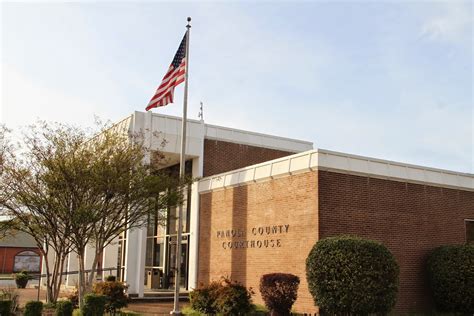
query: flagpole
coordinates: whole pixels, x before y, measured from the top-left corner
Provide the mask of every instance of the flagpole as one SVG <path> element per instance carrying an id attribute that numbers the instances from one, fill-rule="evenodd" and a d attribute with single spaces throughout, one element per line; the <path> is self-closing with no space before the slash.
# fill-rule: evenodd
<path id="1" fill-rule="evenodd" d="M 186 27 L 187 29 L 186 40 L 185 81 L 184 91 L 183 108 L 183 112 L 181 134 L 180 168 L 179 173 L 180 178 L 184 178 L 185 174 L 185 159 L 186 137 L 187 113 L 188 89 L 189 58 L 189 42 L 190 32 L 191 24 L 190 26 L 191 16 L 186 19 L 188 23 Z M 183 203 L 180 203 L 178 207 L 177 218 L 178 216 L 178 222 L 177 241 L 175 259 L 175 278 L 174 301 L 174 305 L 173 309 L 170 313 L 170 315 L 182 315 L 179 309 L 179 296 L 181 272 L 181 260 L 182 238 L 182 225 Z"/>

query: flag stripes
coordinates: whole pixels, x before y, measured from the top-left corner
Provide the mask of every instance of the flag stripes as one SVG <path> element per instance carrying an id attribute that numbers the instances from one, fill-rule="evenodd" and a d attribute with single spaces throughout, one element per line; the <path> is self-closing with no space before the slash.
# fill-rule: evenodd
<path id="1" fill-rule="evenodd" d="M 163 78 L 161 82 L 154 95 L 149 102 L 146 108 L 147 111 L 153 108 L 164 106 L 170 103 L 173 103 L 174 89 L 176 86 L 185 81 L 186 67 L 186 40 L 187 32 L 183 38 L 179 47 L 167 72 Z"/>

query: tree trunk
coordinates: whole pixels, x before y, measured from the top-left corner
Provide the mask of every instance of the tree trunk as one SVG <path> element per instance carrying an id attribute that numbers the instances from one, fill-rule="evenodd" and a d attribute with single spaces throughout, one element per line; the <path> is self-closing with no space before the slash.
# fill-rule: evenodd
<path id="1" fill-rule="evenodd" d="M 61 286 L 63 273 L 63 269 L 65 261 L 67 257 L 67 252 L 62 252 L 57 254 L 59 257 L 58 269 L 56 273 L 55 283 L 53 284 L 54 288 L 53 295 L 53 302 L 57 301 L 59 297 Z"/>
<path id="2" fill-rule="evenodd" d="M 79 284 L 78 289 L 79 303 L 79 307 L 82 308 L 83 306 L 83 300 L 85 292 L 86 286 L 85 281 L 86 283 L 85 276 L 85 264 L 84 259 L 85 261 L 84 254 L 85 253 L 84 249 L 80 249 L 82 250 L 78 250 L 79 270 Z"/>
<path id="3" fill-rule="evenodd" d="M 50 276 L 49 263 L 48 256 L 47 252 L 42 252 L 44 260 L 44 264 L 46 269 L 46 302 L 49 303 L 51 302 L 52 293 L 52 289 L 50 286 L 50 281 L 51 277 Z M 41 287 L 41 284 L 38 285 Z"/>

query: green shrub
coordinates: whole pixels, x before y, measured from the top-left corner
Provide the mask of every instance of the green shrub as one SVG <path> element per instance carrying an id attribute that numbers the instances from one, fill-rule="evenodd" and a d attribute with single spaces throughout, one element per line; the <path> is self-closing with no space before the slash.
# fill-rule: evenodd
<path id="1" fill-rule="evenodd" d="M 30 301 L 26 303 L 24 310 L 24 316 L 41 316 L 42 314 L 43 307 L 43 303 L 40 301 Z"/>
<path id="2" fill-rule="evenodd" d="M 224 278 L 221 283 L 222 285 L 217 290 L 217 298 L 215 302 L 216 309 L 218 313 L 225 315 L 247 315 L 252 309 L 251 294 L 252 296 L 253 292 L 237 282 L 233 282 L 228 279 Z"/>
<path id="3" fill-rule="evenodd" d="M 72 316 L 73 310 L 74 308 L 72 302 L 68 300 L 63 300 L 61 301 L 57 301 L 56 306 L 55 316 Z"/>
<path id="4" fill-rule="evenodd" d="M 79 304 L 79 297 L 78 290 L 76 287 L 74 290 L 67 295 L 67 299 L 72 303 L 73 307 L 73 308 L 77 308 Z"/>
<path id="5" fill-rule="evenodd" d="M 457 313 L 474 314 L 474 245 L 471 244 L 467 245 L 462 245 L 444 246 L 436 248 L 430 255 L 427 261 L 427 266 L 429 282 L 432 294 L 436 307 L 440 311 Z"/>
<path id="6" fill-rule="evenodd" d="M 17 286 L 17 288 L 25 288 L 30 278 L 27 272 L 23 271 L 22 272 L 16 273 L 14 275 L 14 279 Z"/>
<path id="7" fill-rule="evenodd" d="M 44 303 L 43 306 L 43 310 L 50 309 L 54 309 L 55 311 L 56 307 L 56 303 L 54 302 L 50 302 L 48 303 Z"/>
<path id="8" fill-rule="evenodd" d="M 104 315 L 106 301 L 106 297 L 102 295 L 90 294 L 86 294 L 84 297 L 84 303 L 83 307 L 81 311 L 83 316 L 100 316 Z"/>
<path id="9" fill-rule="evenodd" d="M 217 290 L 221 285 L 221 281 L 214 281 L 209 283 L 209 285 L 205 286 L 200 286 L 199 288 L 195 289 L 189 294 L 190 298 L 190 304 L 192 309 L 196 311 L 200 312 L 204 314 L 216 314 L 216 308 L 214 304 L 217 298 Z"/>
<path id="10" fill-rule="evenodd" d="M 10 300 L 4 300 L 0 301 L 0 315 L 11 315 L 12 301 Z"/>
<path id="11" fill-rule="evenodd" d="M 309 289 L 316 304 L 322 312 L 333 314 L 356 314 L 361 315 L 373 313 L 382 314 L 388 313 L 395 304 L 398 287 L 398 278 L 399 268 L 393 256 L 385 246 L 377 242 L 349 236 L 340 236 L 322 239 L 314 245 L 306 261 L 306 273 Z"/>
<path id="12" fill-rule="evenodd" d="M 297 293 L 300 281 L 299 277 L 291 274 L 279 273 L 272 273 L 270 274 L 266 274 L 261 277 L 259 289 L 263 300 L 265 302 L 265 306 L 269 309 L 274 316 L 281 315 L 290 315 L 291 308 L 296 300 L 297 298 Z"/>
<path id="13" fill-rule="evenodd" d="M 5 289 L 0 289 L 0 305 L 1 303 L 4 306 L 8 305 L 10 306 L 9 313 L 9 314 L 7 312 L 5 315 L 6 315 L 12 314 L 13 316 L 16 312 L 18 308 L 18 294 L 15 289 L 11 288 L 3 288 Z M 4 315 L 3 313 L 5 313 L 5 312 L 4 308 L 0 308 L 0 315 Z M 10 303 L 2 303 L 1 302 L 7 301 Z"/>
<path id="14" fill-rule="evenodd" d="M 93 291 L 95 294 L 102 295 L 106 297 L 105 311 L 115 315 L 116 311 L 128 305 L 128 298 L 126 292 L 127 287 L 124 283 L 120 282 L 112 281 L 107 281 L 105 282 L 101 282 L 95 283 L 93 287 Z"/>
<path id="15" fill-rule="evenodd" d="M 110 282 L 115 282 L 116 280 L 116 276 L 112 275 L 108 275 L 105 279 L 105 281 Z"/>
<path id="16" fill-rule="evenodd" d="M 215 281 L 206 286 L 201 286 L 200 288 L 193 290 L 190 294 L 190 303 L 193 310 L 206 314 L 241 315 L 246 315 L 252 310 L 251 295 L 254 293 L 250 290 L 247 290 L 244 286 L 236 282 L 233 282 L 226 278 L 224 278 L 220 281 Z"/>

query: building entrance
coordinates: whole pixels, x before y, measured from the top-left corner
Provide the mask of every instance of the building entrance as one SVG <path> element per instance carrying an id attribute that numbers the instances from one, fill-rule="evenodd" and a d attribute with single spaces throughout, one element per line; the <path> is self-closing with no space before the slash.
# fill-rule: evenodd
<path id="1" fill-rule="evenodd" d="M 168 245 L 168 262 L 167 267 L 166 274 L 168 278 L 168 287 L 174 289 L 175 285 L 176 267 L 176 251 L 177 243 L 176 236 L 170 237 Z M 184 235 L 182 239 L 181 254 L 180 263 L 181 261 L 180 284 L 180 288 L 187 289 L 188 264 L 189 246 L 189 235 Z"/>

